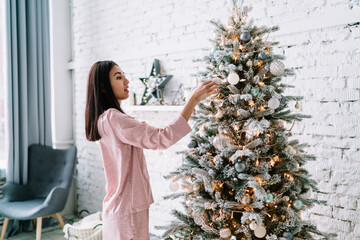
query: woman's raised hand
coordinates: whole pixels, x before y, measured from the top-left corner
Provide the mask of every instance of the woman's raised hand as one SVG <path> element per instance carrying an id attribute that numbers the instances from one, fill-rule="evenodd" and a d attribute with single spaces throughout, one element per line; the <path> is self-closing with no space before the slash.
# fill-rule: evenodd
<path id="1" fill-rule="evenodd" d="M 220 92 L 219 86 L 218 83 L 217 83 L 213 81 L 207 81 L 202 83 L 201 84 L 201 85 L 194 90 L 190 98 L 198 102 L 199 102 L 209 96 Z"/>
<path id="2" fill-rule="evenodd" d="M 182 116 L 187 120 L 189 119 L 196 106 L 200 101 L 209 96 L 220 92 L 219 85 L 215 82 L 211 81 L 207 81 L 202 83 L 199 87 L 194 90 L 184 107 L 181 113 Z"/>

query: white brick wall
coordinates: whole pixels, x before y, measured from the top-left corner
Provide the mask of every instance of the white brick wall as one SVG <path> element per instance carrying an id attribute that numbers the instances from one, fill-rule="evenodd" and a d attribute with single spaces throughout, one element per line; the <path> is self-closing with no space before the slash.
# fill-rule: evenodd
<path id="1" fill-rule="evenodd" d="M 359 77 L 360 53 L 360 32 L 359 25 L 348 25 L 360 20 L 360 1 L 346 0 L 320 1 L 306 0 L 300 2 L 287 0 L 275 1 L 253 0 L 251 16 L 257 25 L 280 25 L 280 32 L 269 37 L 281 43 L 275 50 L 287 57 L 285 65 L 296 69 L 296 76 L 284 80 L 296 86 L 288 93 L 302 95 L 306 98 L 302 103 L 302 111 L 314 117 L 296 124 L 293 131 L 301 141 L 310 144 L 309 152 L 317 155 L 317 161 L 309 163 L 307 167 L 319 183 L 320 192 L 312 194 L 316 199 L 329 201 L 327 206 L 317 206 L 303 215 L 318 225 L 321 230 L 338 233 L 338 239 L 360 239 L 360 188 L 358 183 L 360 179 L 359 125 L 360 119 L 360 81 Z M 192 60 L 206 55 L 210 45 L 208 41 L 213 35 L 213 29 L 208 21 L 212 19 L 227 19 L 232 1 L 186 0 L 174 1 L 162 0 L 156 1 L 122 0 L 124 1 L 73 0 L 73 52 L 74 60 L 71 65 L 74 71 L 76 141 L 78 149 L 77 181 L 78 209 L 87 209 L 92 212 L 100 210 L 104 191 L 104 178 L 100 152 L 97 144 L 86 141 L 84 134 L 84 114 L 86 79 L 91 64 L 97 60 L 112 59 L 118 63 L 132 81 L 132 85 L 141 90 L 142 84 L 136 78 L 148 75 L 154 58 L 158 58 L 165 73 L 175 75 L 166 87 L 165 100 L 170 103 L 180 83 L 191 86 L 192 74 L 204 68 L 203 63 L 193 63 Z M 164 201 L 160 197 L 169 193 L 168 182 L 161 177 L 181 164 L 181 157 L 174 152 L 186 148 L 188 137 L 166 151 L 145 151 L 147 159 L 156 203 L 151 207 L 150 225 L 152 233 L 162 233 L 153 229 L 155 225 L 165 224 L 172 218 L 169 214 L 172 208 L 179 208 L 178 202 Z M 177 112 L 129 112 L 130 114 L 157 126 L 164 126 L 176 116 Z"/>

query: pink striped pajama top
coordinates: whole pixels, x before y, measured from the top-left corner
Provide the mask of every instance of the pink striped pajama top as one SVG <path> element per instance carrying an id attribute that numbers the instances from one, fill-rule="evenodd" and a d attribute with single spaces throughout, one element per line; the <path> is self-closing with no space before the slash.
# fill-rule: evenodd
<path id="1" fill-rule="evenodd" d="M 103 201 L 103 219 L 116 219 L 120 220 L 122 216 L 148 209 L 154 201 L 153 198 L 146 164 L 143 149 L 166 149 L 178 141 L 191 131 L 189 124 L 181 114 L 174 121 L 164 128 L 155 128 L 145 123 L 142 123 L 127 115 L 122 113 L 116 109 L 112 108 L 106 111 L 99 117 L 98 124 L 98 130 L 101 137 L 99 141 L 102 154 L 106 180 L 106 195 Z M 107 231 L 107 226 L 103 226 L 103 231 Z M 114 231 L 113 228 L 108 231 Z"/>

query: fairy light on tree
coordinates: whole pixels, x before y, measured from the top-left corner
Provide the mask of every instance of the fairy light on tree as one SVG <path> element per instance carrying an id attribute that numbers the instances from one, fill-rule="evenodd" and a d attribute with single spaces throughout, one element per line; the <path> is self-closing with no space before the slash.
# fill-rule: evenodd
<path id="1" fill-rule="evenodd" d="M 294 125 L 295 121 L 300 121 L 308 116 L 291 112 L 288 105 L 297 103 L 296 108 L 300 108 L 298 102 L 303 98 L 298 96 L 285 96 L 284 91 L 289 85 L 281 83 L 281 78 L 294 74 L 291 69 L 286 69 L 282 61 L 285 56 L 274 54 L 273 47 L 278 43 L 269 41 L 267 36 L 279 28 L 258 27 L 247 21 L 249 7 L 238 8 L 235 0 L 227 25 L 217 22 L 211 22 L 216 26 L 211 54 L 205 57 L 208 64 L 208 71 L 198 74 L 201 81 L 211 80 L 219 83 L 221 93 L 214 97 L 203 101 L 198 105 L 196 115 L 193 116 L 194 129 L 188 149 L 183 151 L 184 163 L 175 171 L 170 174 L 169 178 L 175 175 L 178 180 L 186 183 L 191 189 L 169 195 L 167 198 L 184 197 L 185 213 L 175 210 L 174 215 L 179 219 L 166 226 L 158 227 L 165 230 L 163 238 L 167 240 L 174 239 L 202 240 L 209 239 L 261 239 L 272 240 L 313 239 L 316 234 L 328 238 L 335 235 L 321 232 L 312 224 L 301 219 L 301 211 L 321 202 L 303 196 L 310 190 L 317 190 L 316 183 L 302 166 L 309 160 L 314 160 L 313 156 L 306 154 L 303 149 L 306 145 L 290 139 L 292 126 L 289 130 L 284 127 L 284 122 Z"/>

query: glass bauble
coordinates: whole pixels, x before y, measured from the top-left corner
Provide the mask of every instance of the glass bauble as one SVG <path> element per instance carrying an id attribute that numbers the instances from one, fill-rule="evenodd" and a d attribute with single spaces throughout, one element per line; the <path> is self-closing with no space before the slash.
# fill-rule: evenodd
<path id="1" fill-rule="evenodd" d="M 259 59 L 264 60 L 267 58 L 267 54 L 263 51 L 259 53 L 258 56 Z"/>
<path id="2" fill-rule="evenodd" d="M 260 89 L 256 87 L 253 87 L 250 91 L 251 95 L 256 96 L 258 96 L 260 93 Z"/>
<path id="3" fill-rule="evenodd" d="M 274 60 L 270 65 L 270 70 L 271 74 L 275 75 L 276 76 L 280 76 L 284 73 L 285 67 L 285 66 L 282 62 L 278 60 Z"/>
<path id="4" fill-rule="evenodd" d="M 189 148 L 196 148 L 197 146 L 197 142 L 195 140 L 191 140 L 188 145 Z"/>
<path id="5" fill-rule="evenodd" d="M 264 198 L 264 202 L 267 203 L 271 203 L 274 199 L 274 195 L 271 193 L 267 193 L 266 197 Z"/>
<path id="6" fill-rule="evenodd" d="M 294 236 L 293 233 L 289 232 L 285 232 L 284 231 L 283 236 L 286 240 L 293 240 Z"/>
<path id="7" fill-rule="evenodd" d="M 293 205 L 294 209 L 298 210 L 302 209 L 303 205 L 303 202 L 301 200 L 297 199 L 293 202 Z"/>
<path id="8" fill-rule="evenodd" d="M 246 31 L 244 32 L 242 32 L 240 36 L 240 40 L 244 43 L 246 43 L 250 41 L 251 37 L 250 33 Z"/>
<path id="9" fill-rule="evenodd" d="M 234 167 L 235 167 L 236 172 L 240 173 L 244 171 L 246 168 L 246 164 L 242 162 L 236 162 Z"/>

